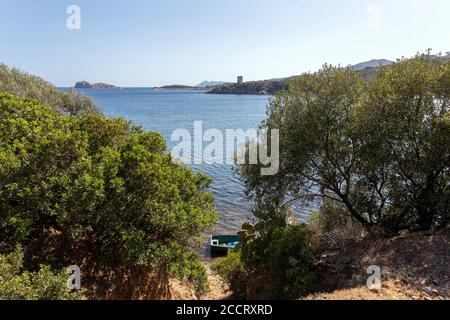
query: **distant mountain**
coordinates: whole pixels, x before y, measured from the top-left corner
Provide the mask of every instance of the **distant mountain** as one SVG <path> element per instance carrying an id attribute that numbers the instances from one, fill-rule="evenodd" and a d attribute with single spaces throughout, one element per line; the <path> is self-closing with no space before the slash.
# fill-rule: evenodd
<path id="1" fill-rule="evenodd" d="M 389 60 L 383 59 L 376 59 L 360 63 L 353 66 L 353 69 L 359 71 L 369 68 L 377 68 L 381 66 L 384 66 L 389 65 L 394 63 L 394 62 Z"/>
<path id="2" fill-rule="evenodd" d="M 229 83 L 222 81 L 204 81 L 197 85 L 197 87 L 204 88 L 210 88 L 219 86 L 224 85 Z"/>
<path id="3" fill-rule="evenodd" d="M 100 83 L 90 84 L 89 82 L 85 81 L 80 81 L 75 84 L 75 88 L 82 89 L 114 89 L 119 87 L 116 87 L 116 86 L 104 83 Z"/>
<path id="4" fill-rule="evenodd" d="M 447 54 L 441 55 L 431 55 L 430 54 L 429 59 L 433 61 L 438 61 L 438 62 L 442 60 L 443 59 L 449 59 L 450 57 L 450 52 L 445 53 Z"/>

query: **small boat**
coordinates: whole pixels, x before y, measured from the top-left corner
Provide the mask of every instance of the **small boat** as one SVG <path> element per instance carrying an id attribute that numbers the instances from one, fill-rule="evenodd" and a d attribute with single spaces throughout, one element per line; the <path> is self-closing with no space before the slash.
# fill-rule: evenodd
<path id="1" fill-rule="evenodd" d="M 229 249 L 234 249 L 236 245 L 240 242 L 240 237 L 237 235 L 212 235 L 210 244 L 211 250 L 211 255 L 223 255 L 227 253 Z"/>

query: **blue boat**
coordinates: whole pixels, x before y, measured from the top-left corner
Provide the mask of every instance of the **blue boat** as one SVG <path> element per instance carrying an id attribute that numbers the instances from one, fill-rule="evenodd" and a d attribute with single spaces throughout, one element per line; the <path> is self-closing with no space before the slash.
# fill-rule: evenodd
<path id="1" fill-rule="evenodd" d="M 211 255 L 225 255 L 228 251 L 230 249 L 234 249 L 236 246 L 240 241 L 240 237 L 237 235 L 212 235 L 210 244 L 211 250 Z"/>

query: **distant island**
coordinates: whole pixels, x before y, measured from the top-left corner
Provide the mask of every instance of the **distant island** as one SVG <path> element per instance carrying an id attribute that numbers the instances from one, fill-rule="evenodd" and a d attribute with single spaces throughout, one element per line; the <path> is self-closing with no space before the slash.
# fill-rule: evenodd
<path id="1" fill-rule="evenodd" d="M 75 84 L 75 88 L 80 89 L 118 89 L 119 87 L 110 84 L 102 83 L 98 83 L 90 84 L 89 82 L 85 81 L 80 81 Z"/>

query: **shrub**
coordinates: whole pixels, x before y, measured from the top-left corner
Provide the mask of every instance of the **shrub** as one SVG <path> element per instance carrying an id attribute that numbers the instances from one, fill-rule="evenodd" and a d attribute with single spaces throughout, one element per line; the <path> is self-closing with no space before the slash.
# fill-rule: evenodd
<path id="1" fill-rule="evenodd" d="M 166 148 L 164 140 L 159 134 L 147 132 L 121 119 L 108 119 L 98 114 L 89 114 L 78 117 L 61 115 L 34 100 L 23 99 L 7 94 L 0 94 L 0 222 L 1 239 L 0 252 L 11 252 L 17 243 L 22 244 L 25 250 L 24 264 L 26 269 L 35 269 L 41 264 L 46 264 L 57 270 L 75 264 L 79 265 L 88 279 L 101 282 L 98 274 L 109 274 L 113 269 L 126 275 L 126 270 L 137 270 L 173 273 L 180 277 L 185 276 L 197 284 L 197 288 L 205 288 L 205 272 L 188 252 L 193 240 L 198 239 L 203 231 L 211 228 L 216 220 L 212 194 L 206 191 L 211 181 L 202 174 L 194 173 L 182 165 L 173 162 Z"/>
<path id="2" fill-rule="evenodd" d="M 67 284 L 68 275 L 64 272 L 55 275 L 51 270 L 49 266 L 41 266 L 38 272 L 31 273 L 23 270 L 23 250 L 18 246 L 15 251 L 6 255 L 0 255 L 0 300 L 82 300 L 86 299 L 82 291 L 68 291 Z"/>
<path id="3" fill-rule="evenodd" d="M 0 92 L 8 92 L 20 97 L 25 98 L 35 99 L 44 104 L 51 106 L 55 111 L 66 114 L 77 115 L 92 112 L 98 112 L 98 109 L 93 100 L 88 97 L 73 90 L 69 90 L 69 92 L 65 93 L 59 90 L 51 84 L 38 77 L 23 72 L 17 69 L 11 68 L 3 64 L 0 64 Z"/>
<path id="4" fill-rule="evenodd" d="M 245 299 L 247 295 L 247 289 L 249 278 L 246 272 L 245 268 L 241 259 L 241 252 L 239 251 L 230 250 L 226 257 L 218 259 L 212 266 L 212 270 L 221 276 L 224 280 L 229 286 L 231 291 L 233 292 L 233 296 L 238 299 Z"/>
<path id="5" fill-rule="evenodd" d="M 344 206 L 334 202 L 326 200 L 323 204 L 318 212 L 310 213 L 308 227 L 314 233 L 315 244 L 316 248 L 321 250 L 326 249 L 342 247 L 351 242 L 362 240 L 366 232 L 359 222 L 354 219 L 348 212 Z"/>
<path id="6" fill-rule="evenodd" d="M 170 265 L 169 263 L 170 268 L 167 273 L 172 276 L 178 278 L 183 278 L 192 283 L 197 294 L 204 294 L 208 292 L 210 288 L 209 287 L 207 275 L 203 264 L 196 253 L 191 252 L 181 248 L 177 248 L 178 254 L 174 254 L 174 260 Z"/>
<path id="7" fill-rule="evenodd" d="M 230 252 L 227 257 L 217 262 L 214 268 L 229 283 L 230 287 L 239 298 L 258 299 L 295 299 L 308 294 L 315 290 L 314 256 L 306 226 L 291 226 L 273 228 L 259 236 L 250 236 L 243 241 L 237 252 Z"/>
<path id="8" fill-rule="evenodd" d="M 315 277 L 313 270 L 314 260 L 313 252 L 308 233 L 305 226 L 297 226 L 291 225 L 284 228 L 275 228 L 269 231 L 265 234 L 243 245 L 242 250 L 242 260 L 247 269 L 252 276 L 252 281 L 257 284 L 265 278 L 257 276 L 267 273 L 268 277 L 272 279 L 275 286 L 269 289 L 269 296 L 279 299 L 295 299 L 310 293 L 315 289 L 314 281 Z"/>

